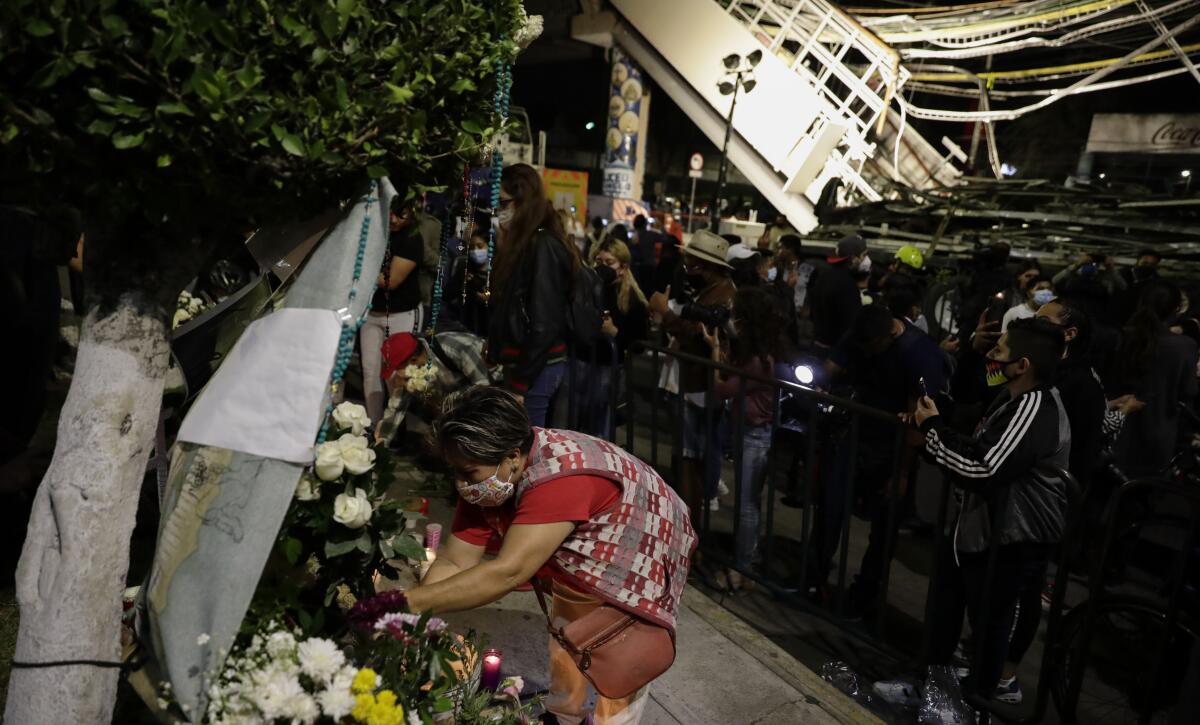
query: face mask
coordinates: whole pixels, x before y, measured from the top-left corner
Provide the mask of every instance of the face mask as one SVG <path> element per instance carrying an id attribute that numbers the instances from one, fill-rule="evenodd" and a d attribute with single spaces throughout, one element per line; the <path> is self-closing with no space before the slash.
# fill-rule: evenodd
<path id="1" fill-rule="evenodd" d="M 1039 306 L 1047 304 L 1054 300 L 1055 296 L 1053 290 L 1042 289 L 1034 292 L 1033 298 L 1035 303 Z"/>
<path id="2" fill-rule="evenodd" d="M 460 494 L 468 503 L 484 507 L 494 507 L 502 505 L 514 494 L 515 486 L 512 481 L 501 481 L 498 476 L 500 464 L 498 464 L 495 473 L 483 481 L 459 488 Z"/>
<path id="3" fill-rule="evenodd" d="M 767 281 L 772 282 L 776 281 L 778 275 L 778 271 L 776 267 L 770 267 L 767 272 Z"/>
<path id="4" fill-rule="evenodd" d="M 1005 371 L 1006 367 L 1016 361 L 1002 361 L 989 359 L 986 364 L 986 382 L 989 387 L 995 387 L 1003 385 L 1012 380 Z"/>
<path id="5" fill-rule="evenodd" d="M 486 249 L 472 249 L 469 253 L 469 257 L 472 262 L 477 265 L 482 266 L 487 262 L 488 253 Z"/>
<path id="6" fill-rule="evenodd" d="M 515 210 L 511 206 L 500 210 L 497 216 L 499 223 L 504 226 L 507 226 L 513 219 Z"/>
<path id="7" fill-rule="evenodd" d="M 872 262 L 870 256 L 864 256 L 858 265 L 858 272 L 869 272 L 872 266 Z"/>
<path id="8" fill-rule="evenodd" d="M 617 277 L 616 271 L 606 265 L 602 264 L 596 267 L 597 274 L 605 285 L 611 285 L 616 281 Z"/>

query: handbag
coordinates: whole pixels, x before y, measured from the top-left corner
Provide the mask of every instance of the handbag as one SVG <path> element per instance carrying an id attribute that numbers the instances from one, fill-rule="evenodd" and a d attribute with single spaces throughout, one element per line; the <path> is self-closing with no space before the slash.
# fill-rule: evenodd
<path id="1" fill-rule="evenodd" d="M 581 672 L 599 694 L 610 699 L 621 699 L 631 695 L 665 672 L 673 664 L 676 654 L 675 636 L 671 630 L 631 614 L 605 602 L 586 615 L 560 628 L 555 627 L 545 600 L 542 581 L 535 579 L 533 585 L 541 608 L 546 617 L 548 632 L 572 658 Z"/>

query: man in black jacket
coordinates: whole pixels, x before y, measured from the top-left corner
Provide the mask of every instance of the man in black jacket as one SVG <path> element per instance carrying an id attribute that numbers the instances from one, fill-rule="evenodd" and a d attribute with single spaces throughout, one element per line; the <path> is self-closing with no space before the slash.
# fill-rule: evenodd
<path id="1" fill-rule="evenodd" d="M 1044 466 L 1068 467 L 1072 442 L 1068 418 L 1054 384 L 1064 350 L 1063 332 L 1049 321 L 1032 319 L 1013 322 L 988 356 L 987 377 L 989 385 L 1004 387 L 973 435 L 968 436 L 950 429 L 931 398 L 921 398 L 913 418 L 926 437 L 926 452 L 938 466 L 949 472 L 962 499 L 953 537 L 953 560 L 945 556 L 934 598 L 932 664 L 948 664 L 958 641 L 964 607 L 969 615 L 978 645 L 972 667 L 973 689 L 979 693 L 1011 700 L 1019 689 L 1014 678 L 1000 683 L 1003 662 L 1008 653 L 1017 599 L 1031 587 L 1040 592 L 1048 561 L 1063 532 L 1067 497 L 1065 481 L 1042 470 Z M 988 548 L 993 543 L 999 546 L 994 580 L 987 582 Z M 1023 650 L 1029 642 L 1012 642 L 1013 650 Z M 981 621 L 981 607 L 988 607 L 987 621 Z"/>
<path id="2" fill-rule="evenodd" d="M 827 258 L 828 267 L 819 271 L 809 296 L 816 344 L 821 348 L 830 349 L 849 331 L 862 302 L 861 296 L 855 276 L 856 272 L 869 271 L 870 265 L 866 242 L 859 235 L 849 235 L 838 242 L 835 254 Z"/>

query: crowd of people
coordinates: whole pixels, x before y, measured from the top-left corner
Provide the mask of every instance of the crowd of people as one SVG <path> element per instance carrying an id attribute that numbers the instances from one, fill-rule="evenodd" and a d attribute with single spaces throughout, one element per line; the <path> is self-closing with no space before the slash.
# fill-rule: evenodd
<path id="1" fill-rule="evenodd" d="M 954 321 L 925 316 L 930 276 L 921 250 L 909 245 L 887 254 L 856 234 L 841 239 L 830 254 L 814 254 L 802 238 L 777 222 L 758 241 L 697 230 L 684 245 L 681 236 L 657 231 L 644 216 L 628 227 L 595 224 L 589 233 L 551 207 L 534 168 L 516 164 L 503 172 L 495 257 L 489 261 L 485 223 L 447 266 L 441 333 L 479 339 L 467 363 L 442 361 L 444 369 L 490 370 L 491 381 L 516 396 L 536 429 L 555 424 L 603 439 L 615 437 L 626 360 L 647 337 L 668 345 L 673 354 L 657 383 L 658 395 L 679 396 L 680 479 L 672 483 L 694 521 L 729 491 L 721 473 L 726 460 L 736 460 L 737 533 L 726 570 L 718 571 L 713 585 L 731 591 L 749 587 L 758 561 L 770 452 L 781 436 L 781 381 L 815 386 L 875 410 L 848 426 L 835 414 L 808 435 L 819 435 L 816 488 L 790 502 L 816 507 L 808 567 L 799 584 L 820 599 L 831 595 L 828 580 L 851 513 L 871 523 L 868 545 L 845 597 L 845 613 L 856 617 L 875 609 L 902 522 L 912 518 L 921 461 L 946 471 L 958 492 L 951 549 L 935 594 L 934 660 L 949 663 L 956 657 L 964 614 L 985 646 L 975 657 L 974 685 L 1010 703 L 1022 697 L 1014 669 L 1037 630 L 1048 566 L 1062 540 L 1069 507 L 1067 471 L 1084 492 L 1077 504 L 1095 523 L 1122 470 L 1127 476 L 1160 475 L 1186 437 L 1179 405 L 1191 406 L 1196 395 L 1200 312 L 1189 304 L 1196 297 L 1158 274 L 1160 255 L 1149 249 L 1127 270 L 1105 255 L 1085 255 L 1052 276 L 1033 260 L 1014 261 L 1003 243 L 987 247 L 962 265 L 967 276 Z M 411 327 L 412 296 L 404 287 L 410 245 L 396 243 L 380 281 L 391 330 Z M 597 335 L 580 335 L 576 310 L 587 279 L 599 279 Z M 1000 544 L 996 578 L 986 584 L 986 551 L 993 540 Z M 989 621 L 978 621 L 984 590 L 991 591 Z M 814 373 L 798 382 L 794 369 L 802 361 Z M 554 416 L 569 398 L 570 421 Z M 436 349 L 406 345 L 415 354 L 436 355 Z M 1003 504 L 995 531 L 990 517 L 998 502 Z M 390 380 L 393 395 L 406 387 Z"/>

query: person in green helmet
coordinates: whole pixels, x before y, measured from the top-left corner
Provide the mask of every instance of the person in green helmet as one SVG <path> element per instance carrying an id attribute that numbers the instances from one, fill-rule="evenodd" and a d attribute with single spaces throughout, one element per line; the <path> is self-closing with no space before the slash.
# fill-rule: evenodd
<path id="1" fill-rule="evenodd" d="M 921 274 L 924 264 L 924 256 L 916 246 L 906 245 L 898 249 L 888 268 L 887 275 L 880 281 L 880 289 L 885 295 L 892 296 L 891 292 L 901 287 L 907 288 L 903 297 L 916 301 L 911 310 L 904 312 L 903 316 L 913 325 L 927 334 L 929 333 L 929 324 L 922 311 L 922 306 L 925 295 L 925 284 Z"/>

